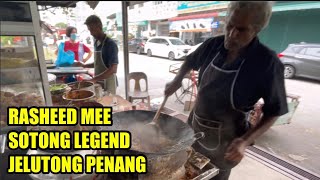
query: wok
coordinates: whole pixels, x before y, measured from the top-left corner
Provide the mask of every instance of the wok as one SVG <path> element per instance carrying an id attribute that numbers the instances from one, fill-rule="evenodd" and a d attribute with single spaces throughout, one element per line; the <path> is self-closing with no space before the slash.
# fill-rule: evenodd
<path id="1" fill-rule="evenodd" d="M 142 175 L 142 179 L 159 179 L 157 178 L 166 179 L 176 179 L 179 177 L 171 177 L 187 162 L 188 156 L 187 150 L 189 150 L 194 141 L 199 138 L 203 137 L 204 133 L 200 133 L 195 134 L 193 130 L 189 125 L 174 117 L 162 113 L 159 117 L 159 126 L 160 130 L 164 136 L 174 144 L 174 145 L 166 147 L 160 151 L 154 152 L 146 152 L 136 147 L 131 146 L 131 150 L 116 150 L 114 154 L 129 155 L 134 155 L 143 154 L 147 157 L 148 161 L 147 166 L 148 170 L 148 174 Z M 112 116 L 113 122 L 113 126 L 105 126 L 101 127 L 101 130 L 130 130 L 130 126 L 138 124 L 143 128 L 147 123 L 151 122 L 156 113 L 156 112 L 140 110 L 133 110 L 131 111 L 126 111 L 114 113 Z M 142 143 L 150 143 L 150 141 L 145 141 Z M 200 135 L 202 137 L 195 137 Z M 154 141 L 153 141 L 153 143 L 159 143 Z M 135 140 L 132 138 L 133 142 Z"/>

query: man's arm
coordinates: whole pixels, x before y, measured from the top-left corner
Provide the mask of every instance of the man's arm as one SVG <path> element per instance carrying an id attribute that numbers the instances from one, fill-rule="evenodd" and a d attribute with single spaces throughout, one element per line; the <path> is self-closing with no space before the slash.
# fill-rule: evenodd
<path id="1" fill-rule="evenodd" d="M 94 68 L 94 63 L 86 64 L 82 63 L 84 62 L 77 61 L 75 62 L 74 62 L 72 66 L 75 67 L 91 68 Z"/>
<path id="2" fill-rule="evenodd" d="M 112 66 L 100 74 L 99 75 L 95 75 L 95 77 L 91 80 L 89 81 L 95 82 L 105 79 L 109 77 L 113 74 L 116 74 L 117 72 L 117 67 L 118 65 L 116 64 L 112 64 L 114 65 L 110 65 Z"/>
<path id="3" fill-rule="evenodd" d="M 83 59 L 84 64 L 87 60 L 89 60 L 90 59 L 93 54 L 93 53 L 87 46 L 83 44 L 84 52 L 89 54 L 86 56 L 87 57 Z"/>
<path id="4" fill-rule="evenodd" d="M 278 116 L 263 116 L 258 124 L 253 128 L 248 131 L 241 137 L 234 140 L 229 146 L 225 155 L 225 159 L 236 162 L 240 162 L 244 155 L 245 150 L 247 146 L 251 145 L 254 141 L 256 139 L 266 132 L 274 123 L 277 120 Z"/>
<path id="5" fill-rule="evenodd" d="M 192 68 L 191 67 L 189 64 L 189 61 L 185 61 L 182 65 L 179 71 L 175 77 L 172 81 L 166 84 L 165 91 L 165 95 L 168 96 L 172 95 L 175 91 L 181 87 L 181 84 L 184 77 Z"/>
<path id="6" fill-rule="evenodd" d="M 87 56 L 85 56 L 87 57 L 83 59 L 83 61 L 84 63 L 90 59 L 93 54 L 93 52 L 91 51 L 89 51 Z"/>
<path id="7" fill-rule="evenodd" d="M 264 116 L 264 114 L 260 121 L 255 127 L 251 129 L 246 133 L 242 136 L 242 139 L 246 141 L 246 144 L 247 146 L 253 143 L 255 139 L 257 139 L 259 137 L 269 129 L 275 122 L 279 116 Z"/>
<path id="8" fill-rule="evenodd" d="M 190 72 L 190 70 L 194 69 L 198 70 L 200 67 L 204 62 L 202 58 L 201 58 L 203 53 L 209 53 L 211 52 L 207 52 L 207 47 L 213 42 L 213 38 L 210 38 L 210 39 L 206 41 L 200 46 L 192 53 L 187 56 L 184 62 L 180 68 L 180 69 L 174 79 L 170 82 L 166 84 L 165 91 L 165 95 L 169 96 L 173 94 L 176 90 L 180 88 L 181 86 L 182 81 L 185 75 Z"/>
<path id="9" fill-rule="evenodd" d="M 234 140 L 228 148 L 224 158 L 232 161 L 240 162 L 244 155 L 245 149 L 248 145 L 250 145 L 259 137 L 264 133 L 272 126 L 279 116 L 286 114 L 288 111 L 288 107 L 286 97 L 285 85 L 284 80 L 284 67 L 280 60 L 274 55 L 272 58 L 273 63 L 270 67 L 266 73 L 265 80 L 264 78 L 262 89 L 263 93 L 262 97 L 265 103 L 262 109 L 263 115 L 259 123 L 255 127 L 251 129 L 247 132 L 241 137 Z"/>

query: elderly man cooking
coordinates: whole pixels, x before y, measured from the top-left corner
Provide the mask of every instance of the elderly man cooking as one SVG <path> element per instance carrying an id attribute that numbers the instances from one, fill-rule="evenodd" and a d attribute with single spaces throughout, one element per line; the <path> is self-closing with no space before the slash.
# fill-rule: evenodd
<path id="1" fill-rule="evenodd" d="M 220 174 L 214 179 L 228 179 L 232 168 L 236 166 L 243 158 L 246 147 L 251 144 L 258 137 L 269 129 L 278 117 L 288 112 L 283 72 L 285 68 L 278 58 L 275 52 L 271 50 L 259 41 L 257 35 L 261 30 L 267 26 L 272 13 L 272 3 L 265 1 L 250 2 L 246 1 L 234 1 L 229 4 L 226 22 L 225 35 L 211 38 L 206 41 L 195 51 L 187 57 L 178 74 L 171 82 L 166 85 L 165 94 L 170 95 L 174 93 L 181 85 L 182 79 L 191 69 L 200 70 L 199 75 L 198 94 L 195 105 L 189 117 L 188 122 L 196 132 L 200 131 L 205 132 L 205 138 L 200 140 L 193 145 L 194 149 L 210 158 L 213 163 L 220 168 Z M 254 105 L 261 97 L 264 101 L 263 112 L 263 116 L 256 127 L 250 128 L 247 120 L 249 111 L 252 110 Z"/>

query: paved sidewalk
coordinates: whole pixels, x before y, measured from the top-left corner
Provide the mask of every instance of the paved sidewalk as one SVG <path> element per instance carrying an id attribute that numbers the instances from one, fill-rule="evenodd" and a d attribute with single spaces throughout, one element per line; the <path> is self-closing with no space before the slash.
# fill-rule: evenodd
<path id="1" fill-rule="evenodd" d="M 229 179 L 232 180 L 289 180 L 291 179 L 274 170 L 249 157 L 245 157 L 238 166 L 235 167 L 232 171 Z"/>

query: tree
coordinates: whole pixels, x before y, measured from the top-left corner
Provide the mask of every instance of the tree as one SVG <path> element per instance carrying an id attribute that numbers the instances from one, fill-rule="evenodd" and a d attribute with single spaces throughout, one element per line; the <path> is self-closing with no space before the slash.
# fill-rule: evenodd
<path id="1" fill-rule="evenodd" d="M 74 17 L 75 16 L 72 8 L 63 7 L 62 10 L 64 11 L 62 13 L 66 15 L 67 16 Z"/>
<path id="2" fill-rule="evenodd" d="M 67 24 L 62 22 L 60 22 L 56 24 L 55 27 L 57 27 L 63 29 L 67 28 Z"/>
<path id="3" fill-rule="evenodd" d="M 69 22 L 70 20 L 75 18 L 76 17 L 74 12 L 73 9 L 74 8 L 63 7 L 62 10 L 63 10 L 62 14 L 66 15 L 67 19 L 67 24 L 71 23 Z"/>

